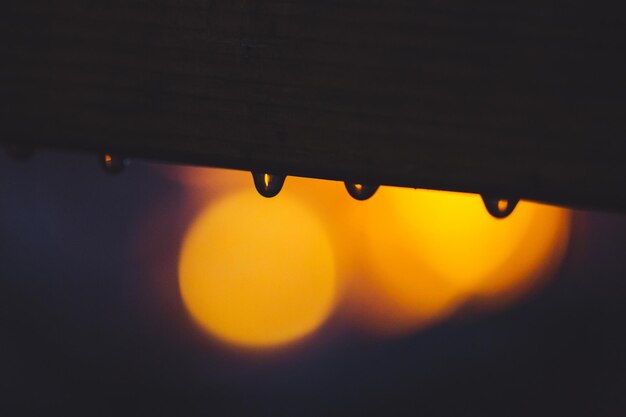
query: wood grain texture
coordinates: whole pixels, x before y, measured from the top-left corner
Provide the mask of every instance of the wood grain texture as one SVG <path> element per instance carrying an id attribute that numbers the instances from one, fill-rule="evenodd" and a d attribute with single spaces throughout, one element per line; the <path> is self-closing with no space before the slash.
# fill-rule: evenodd
<path id="1" fill-rule="evenodd" d="M 1 18 L 1 140 L 84 150 L 117 152 L 145 158 L 321 178 L 506 195 L 573 206 L 626 210 L 626 158 L 623 149 L 626 136 L 626 18 L 618 2 L 514 0 L 510 1 L 306 0 L 11 0 Z"/>

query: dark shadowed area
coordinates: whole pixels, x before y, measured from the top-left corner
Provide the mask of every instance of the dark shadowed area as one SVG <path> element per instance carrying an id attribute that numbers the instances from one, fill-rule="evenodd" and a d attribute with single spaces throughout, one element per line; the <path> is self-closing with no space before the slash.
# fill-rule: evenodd
<path id="1" fill-rule="evenodd" d="M 241 355 L 211 341 L 190 321 L 177 295 L 177 264 L 162 259 L 180 248 L 180 231 L 190 220 L 190 213 L 177 205 L 183 194 L 180 186 L 157 174 L 150 164 L 136 161 L 122 176 L 104 176 L 94 155 L 42 151 L 26 162 L 17 162 L 0 153 L 0 415 L 144 415 L 397 416 L 469 415 L 494 416 L 568 415 L 573 416 L 623 416 L 626 412 L 626 302 L 626 215 L 597 212 L 575 213 L 572 245 L 558 274 L 542 291 L 507 310 L 479 315 L 469 312 L 410 336 L 384 340 L 366 336 L 333 318 L 316 334 L 296 347 L 259 355 Z M 170 214 L 158 229 L 145 230 L 139 227 L 156 205 L 166 207 Z M 137 247 L 137 232 L 149 233 L 150 247 Z M 148 262 L 160 265 L 162 281 L 155 284 Z M 156 286 L 171 296 L 150 295 Z"/>

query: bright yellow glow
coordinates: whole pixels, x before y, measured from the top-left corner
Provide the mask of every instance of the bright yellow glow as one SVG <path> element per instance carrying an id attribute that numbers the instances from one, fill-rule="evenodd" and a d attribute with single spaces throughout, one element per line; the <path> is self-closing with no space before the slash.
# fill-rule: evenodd
<path id="1" fill-rule="evenodd" d="M 264 174 L 264 180 L 265 188 L 268 189 L 269 189 L 270 181 L 271 183 L 271 178 L 270 174 L 266 174 L 268 173 Z"/>
<path id="2" fill-rule="evenodd" d="M 509 200 L 505 199 L 499 199 L 498 202 L 498 210 L 503 213 L 508 209 L 509 205 Z"/>
<path id="3" fill-rule="evenodd" d="M 272 347 L 296 341 L 318 328 L 326 319 L 334 307 L 337 290 L 333 251 L 324 227 L 315 214 L 293 198 L 281 196 L 274 200 L 261 199 L 250 186 L 250 190 L 233 194 L 208 207 L 198 218 L 186 235 L 179 264 L 179 278 L 181 294 L 188 311 L 203 328 L 227 342 L 246 347 Z"/>
<path id="4" fill-rule="evenodd" d="M 416 255 L 427 268 L 464 291 L 489 288 L 503 281 L 511 283 L 525 277 L 535 269 L 541 269 L 551 257 L 551 248 L 568 236 L 569 217 L 566 211 L 558 208 L 522 201 L 505 221 L 496 219 L 489 215 L 478 195 L 435 191 L 391 189 L 390 194 L 393 212 L 411 235 L 415 236 L 414 246 L 420 245 Z M 563 254 L 558 250 L 556 255 Z"/>
<path id="5" fill-rule="evenodd" d="M 359 192 L 363 190 L 363 185 L 361 184 L 355 184 L 354 186 L 355 190 Z"/>
<path id="6" fill-rule="evenodd" d="M 480 197 L 476 195 L 433 191 L 384 188 L 362 221 L 370 225 L 366 230 L 368 272 L 369 284 L 379 303 L 386 304 L 382 311 L 384 320 L 374 316 L 374 324 L 394 322 L 399 326 L 416 326 L 444 317 L 469 298 L 493 297 L 490 302 L 500 303 L 506 299 L 519 296 L 529 289 L 536 280 L 550 272 L 563 256 L 569 236 L 570 215 L 567 210 L 525 202 L 520 202 L 514 213 L 504 221 L 492 218 L 485 209 Z"/>
<path id="7" fill-rule="evenodd" d="M 212 214 L 211 232 L 207 229 L 209 213 L 204 213 L 189 233 L 181 259 L 181 291 L 183 287 L 183 268 L 192 236 L 198 234 L 205 237 L 194 255 L 196 276 L 205 276 L 219 266 L 224 271 L 243 263 L 247 270 L 271 271 L 305 263 L 300 258 L 317 259 L 324 250 L 334 261 L 332 287 L 333 298 L 343 295 L 341 312 L 351 314 L 352 322 L 382 332 L 402 332 L 415 330 L 446 318 L 469 300 L 488 306 L 503 306 L 527 294 L 543 282 L 561 262 L 569 240 L 571 214 L 568 210 L 521 201 L 511 215 L 505 219 L 495 219 L 488 213 L 480 195 L 382 187 L 374 199 L 363 202 L 351 199 L 342 183 L 298 178 L 290 178 L 291 186 L 284 190 L 277 199 L 267 200 L 257 196 L 248 173 L 222 170 L 183 169 L 177 177 L 192 185 L 200 197 L 236 194 L 217 204 L 210 212 L 231 200 L 228 216 L 223 209 L 219 219 Z M 186 305 L 198 322 L 212 333 L 233 343 L 252 346 L 269 346 L 283 342 L 260 342 L 256 332 L 236 322 L 252 310 L 243 308 L 237 317 L 235 302 L 230 303 L 230 315 L 214 312 L 211 319 L 221 323 L 208 325 L 195 313 L 183 291 Z M 298 235 L 284 235 L 280 245 L 293 249 L 279 259 L 270 249 L 276 245 L 276 237 L 267 230 L 251 227 L 255 223 L 270 225 L 284 221 L 297 231 Z M 253 253 L 249 248 L 242 251 L 233 244 L 229 252 L 224 252 L 222 239 L 214 236 L 246 234 L 255 231 L 250 240 L 258 243 Z M 326 229 L 327 249 L 315 249 L 307 223 L 294 220 L 304 211 L 307 218 L 315 218 L 315 229 Z M 295 340 L 312 331 L 324 321 L 331 308 L 320 308 L 315 325 L 302 324 L 307 330 L 283 341 Z M 199 293 L 198 305 L 210 304 L 211 293 L 220 292 L 207 285 Z M 506 212 L 511 201 L 502 198 L 497 207 Z M 232 327 L 242 332 L 238 339 L 223 329 Z M 233 285 L 230 292 L 245 291 L 245 285 Z M 241 190 L 245 190 L 248 199 L 235 201 Z M 263 316 L 261 305 L 256 305 L 255 315 Z M 253 297 L 243 294 L 234 300 Z M 293 323 L 302 320 L 293 315 Z M 248 331 L 250 340 L 243 340 Z"/>

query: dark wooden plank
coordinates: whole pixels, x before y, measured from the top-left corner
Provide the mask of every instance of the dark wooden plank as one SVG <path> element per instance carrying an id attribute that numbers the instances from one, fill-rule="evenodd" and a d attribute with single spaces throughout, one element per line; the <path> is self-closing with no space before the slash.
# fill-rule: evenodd
<path id="1" fill-rule="evenodd" d="M 97 151 L 108 151 L 161 160 L 333 179 L 507 195 L 574 206 L 626 210 L 625 118 L 626 88 L 626 20 L 619 1 L 601 2 L 573 0 L 564 4 L 550 1 L 372 0 L 91 0 L 11 0 L 2 18 L 0 91 L 2 99 L 0 135 L 3 141 Z"/>

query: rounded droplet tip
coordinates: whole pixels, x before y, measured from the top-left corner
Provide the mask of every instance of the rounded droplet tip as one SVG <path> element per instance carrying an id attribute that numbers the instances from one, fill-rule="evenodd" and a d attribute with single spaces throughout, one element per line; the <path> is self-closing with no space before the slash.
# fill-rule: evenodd
<path id="1" fill-rule="evenodd" d="M 487 196 L 483 195 L 482 198 L 484 202 L 485 206 L 487 210 L 494 218 L 501 219 L 505 218 L 512 214 L 520 200 L 519 198 L 510 198 Z"/>
<path id="2" fill-rule="evenodd" d="M 106 173 L 114 175 L 118 174 L 124 171 L 130 164 L 129 159 L 113 154 L 107 153 L 103 155 L 101 160 L 103 169 Z"/>
<path id="3" fill-rule="evenodd" d="M 276 196 L 279 194 L 283 187 L 286 177 L 285 175 L 271 174 L 263 172 L 254 172 L 253 170 L 252 174 L 255 186 L 260 195 L 267 198 L 271 198 Z"/>
<path id="4" fill-rule="evenodd" d="M 348 192 L 353 198 L 357 200 L 362 201 L 366 200 L 370 198 L 375 194 L 379 187 L 378 185 L 371 185 L 367 184 L 353 183 L 345 182 L 345 185 Z"/>

